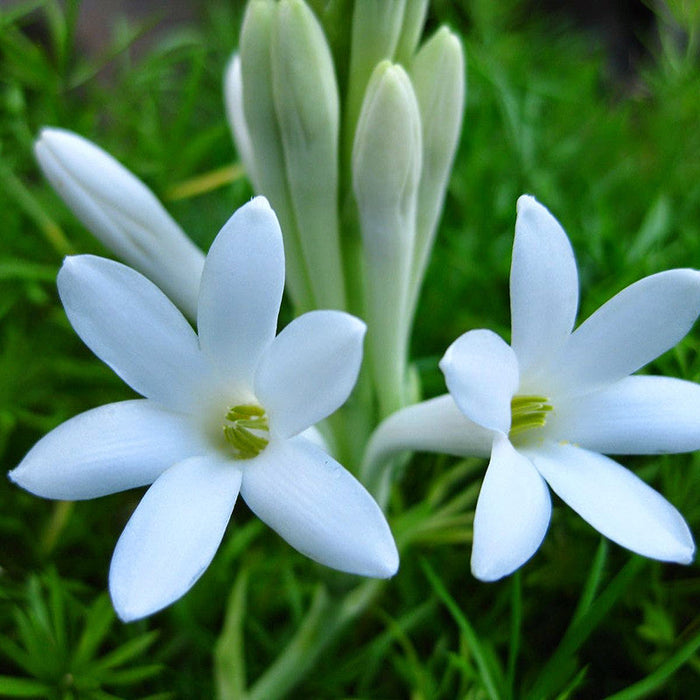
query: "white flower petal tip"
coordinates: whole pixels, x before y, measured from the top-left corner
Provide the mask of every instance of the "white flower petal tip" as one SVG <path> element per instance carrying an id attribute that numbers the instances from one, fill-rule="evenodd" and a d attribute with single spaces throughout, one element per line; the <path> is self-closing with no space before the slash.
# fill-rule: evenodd
<path id="1" fill-rule="evenodd" d="M 491 458 L 478 499 L 474 520 L 474 539 L 471 561 L 472 574 L 478 579 L 487 582 L 496 581 L 512 573 L 532 557 L 539 547 L 547 531 L 551 515 L 551 499 L 545 482 L 528 458 L 516 451 L 504 435 L 496 435 Z"/>
<path id="2" fill-rule="evenodd" d="M 79 500 L 93 498 L 152 483 L 166 469 L 176 462 L 206 452 L 206 443 L 192 427 L 186 416 L 170 412 L 147 400 L 133 400 L 101 406 L 76 416 L 57 427 L 41 439 L 28 453 L 17 468 L 8 473 L 10 480 L 31 493 L 46 498 L 66 500 Z"/>
<path id="3" fill-rule="evenodd" d="M 212 244 L 204 265 L 199 295 L 197 322 L 200 344 L 203 351 L 224 376 L 231 375 L 231 368 L 235 368 L 233 380 L 251 387 L 255 367 L 262 352 L 274 338 L 285 279 L 284 254 L 282 235 L 277 217 L 264 197 L 259 195 L 238 209 L 224 225 Z"/>
<path id="4" fill-rule="evenodd" d="M 300 437 L 271 442 L 268 448 L 257 457 L 252 468 L 245 471 L 240 494 L 252 511 L 301 553 L 319 563 L 344 572 L 376 578 L 386 578 L 395 574 L 398 568 L 398 552 L 386 519 L 375 501 L 365 489 L 346 469 L 317 447 Z"/>
<path id="5" fill-rule="evenodd" d="M 693 560 L 695 548 L 688 525 L 675 507 L 630 471 L 608 457 L 569 445 L 549 444 L 537 449 L 527 449 L 527 455 L 552 488 L 565 502 L 598 531 L 613 541 L 630 550 L 647 557 L 663 561 L 687 564 Z"/>
<path id="6" fill-rule="evenodd" d="M 250 200 L 247 204 L 242 206 L 255 210 L 258 210 L 267 214 L 271 213 L 274 217 L 276 222 L 277 218 L 267 198 L 263 195 L 257 195 Z"/>
<path id="7" fill-rule="evenodd" d="M 534 374 L 547 366 L 571 333 L 575 321 L 578 304 L 578 276 L 573 249 L 562 227 L 547 209 L 533 198 L 526 195 L 518 200 L 510 279 L 512 346 L 517 356 L 521 375 Z"/>
<path id="8" fill-rule="evenodd" d="M 116 546 L 110 569 L 110 592 L 116 612 L 124 622 L 133 621 L 150 615 L 173 603 L 190 589 L 207 568 L 220 544 L 240 489 L 241 471 L 229 464 L 206 457 L 196 457 L 176 464 L 161 475 L 146 493 L 127 524 Z"/>
<path id="9" fill-rule="evenodd" d="M 445 376 L 446 384 L 455 401 L 466 417 L 478 425 L 491 430 L 508 433 L 511 421 L 510 402 L 518 386 L 519 378 L 517 359 L 512 349 L 496 334 L 486 330 L 476 330 L 467 332 L 458 338 L 447 350 L 439 365 Z"/>
<path id="10" fill-rule="evenodd" d="M 273 340 L 263 354 L 257 369 L 255 380 L 256 394 L 269 412 L 272 429 L 275 435 L 285 438 L 295 435 L 331 414 L 346 401 L 356 382 L 360 369 L 366 325 L 360 319 L 340 311 L 320 310 L 306 313 L 293 321 Z"/>

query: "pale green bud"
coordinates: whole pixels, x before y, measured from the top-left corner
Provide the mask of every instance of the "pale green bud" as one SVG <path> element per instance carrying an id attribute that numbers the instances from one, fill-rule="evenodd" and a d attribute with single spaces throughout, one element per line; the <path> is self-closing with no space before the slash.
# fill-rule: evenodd
<path id="1" fill-rule="evenodd" d="M 286 177 L 301 248 L 306 264 L 316 307 L 343 309 L 345 301 L 338 228 L 338 158 L 339 100 L 331 53 L 319 22 L 303 0 L 282 0 L 278 6 L 272 33 L 271 55 L 274 103 L 284 156 Z"/>
<path id="2" fill-rule="evenodd" d="M 418 205 L 416 225 L 416 241 L 412 274 L 412 310 L 415 305 L 420 287 L 431 252 L 461 131 L 465 97 L 465 74 L 463 50 L 459 38 L 444 26 L 420 49 L 411 67 L 411 77 L 422 116 L 423 165 L 418 194 Z"/>
<path id="3" fill-rule="evenodd" d="M 379 64 L 371 77 L 358 122 L 352 159 L 353 188 L 357 204 L 363 245 L 367 288 L 367 312 L 370 330 L 368 340 L 383 414 L 396 409 L 402 403 L 409 324 L 409 288 L 414 246 L 417 198 L 421 169 L 422 151 L 421 124 L 418 104 L 409 78 L 404 69 L 387 61 Z"/>
<path id="4" fill-rule="evenodd" d="M 255 159 L 254 173 L 256 190 L 267 197 L 276 213 L 284 235 L 287 287 L 298 310 L 307 310 L 313 306 L 311 289 L 302 256 L 296 224 L 287 186 L 283 147 L 274 104 L 271 53 L 272 34 L 277 8 L 275 3 L 268 0 L 254 0 L 248 4 L 241 29 L 240 47 L 244 122 L 248 131 L 252 152 Z"/>
<path id="5" fill-rule="evenodd" d="M 429 0 L 408 0 L 406 4 L 402 27 L 399 40 L 395 54 L 395 61 L 404 65 L 409 65 L 419 43 L 422 34 L 428 7 Z"/>
<path id="6" fill-rule="evenodd" d="M 345 113 L 346 155 L 351 153 L 357 119 L 362 105 L 366 87 L 374 69 L 380 61 L 393 59 L 402 29 L 406 0 L 356 0 L 353 12 L 347 99 Z"/>

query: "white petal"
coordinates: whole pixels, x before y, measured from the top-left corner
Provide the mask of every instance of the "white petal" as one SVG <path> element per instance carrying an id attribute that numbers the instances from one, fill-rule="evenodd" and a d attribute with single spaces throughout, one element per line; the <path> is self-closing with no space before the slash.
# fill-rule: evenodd
<path id="1" fill-rule="evenodd" d="M 398 554 L 388 525 L 379 507 L 362 485 L 346 470 L 326 453 L 302 438 L 297 437 L 286 441 L 274 441 L 246 468 L 241 489 L 242 496 L 252 511 L 299 551 L 319 563 L 345 572 L 380 578 L 392 576 L 398 568 Z"/>
<path id="2" fill-rule="evenodd" d="M 402 409 L 392 414 L 381 423 L 373 433 L 365 450 L 360 477 L 364 485 L 384 504 L 388 496 L 391 474 L 395 464 L 390 458 L 394 455 L 409 451 L 428 451 L 463 456 L 489 457 L 491 451 L 494 433 L 468 419 L 459 409 L 450 395 L 446 394 Z"/>
<path id="3" fill-rule="evenodd" d="M 530 196 L 520 196 L 518 203 L 510 281 L 512 328 L 511 344 L 518 358 L 521 377 L 537 375 L 562 345 L 572 330 L 576 316 L 578 300 L 578 277 L 573 250 L 563 229 L 547 209 Z"/>
<path id="4" fill-rule="evenodd" d="M 679 379 L 651 376 L 634 376 L 625 378 L 601 390 L 557 404 L 547 423 L 547 433 L 555 439 L 564 440 L 593 451 L 609 454 L 646 454 L 688 452 L 700 449 L 700 385 Z"/>
<path id="5" fill-rule="evenodd" d="M 367 326 L 355 317 L 343 312 L 322 310 L 309 312 L 292 321 L 273 341 L 263 353 L 255 375 L 255 394 L 268 412 L 271 429 L 279 437 L 286 438 L 296 434 L 331 414 L 346 401 L 356 382 L 362 359 L 362 345 Z"/>
<path id="6" fill-rule="evenodd" d="M 508 575 L 524 564 L 538 549 L 546 533 L 551 515 L 551 501 L 546 484 L 529 459 L 515 450 L 505 435 L 497 434 L 494 440 L 492 456 L 480 492 L 475 513 L 471 566 L 473 575 L 483 581 L 494 581 Z"/>
<path id="7" fill-rule="evenodd" d="M 512 349 L 496 334 L 487 330 L 474 330 L 461 335 L 447 350 L 439 365 L 445 376 L 447 386 L 457 405 L 470 420 L 488 429 L 509 433 L 511 418 L 511 400 L 518 387 L 519 379 L 518 362 Z"/>
<path id="8" fill-rule="evenodd" d="M 633 551 L 651 558 L 687 564 L 692 561 L 695 549 L 691 533 L 681 514 L 665 499 L 631 472 L 612 460 L 602 455 L 572 446 L 549 443 L 538 449 L 524 450 L 553 490 L 586 521 L 608 538 Z"/>
<path id="9" fill-rule="evenodd" d="M 445 453 L 457 456 L 469 456 L 488 457 L 491 452 L 494 433 L 466 418 L 456 405 L 451 395 L 447 394 L 409 406 L 394 413 L 382 422 L 374 432 L 366 450 L 365 464 L 380 464 L 393 454 L 407 450 Z"/>
<path id="10" fill-rule="evenodd" d="M 194 430 L 188 417 L 168 411 L 146 399 L 109 404 L 80 414 L 60 425 L 41 439 L 9 475 L 11 480 L 34 494 L 47 498 L 74 500 L 93 498 L 152 483 L 165 470 L 175 463 L 191 456 L 203 454 L 206 447 L 199 433 Z"/>
<path id="11" fill-rule="evenodd" d="M 332 452 L 326 439 L 319 429 L 315 426 L 310 426 L 310 427 L 301 432 L 300 436 L 318 447 L 331 455 Z"/>
<path id="12" fill-rule="evenodd" d="M 137 178 L 107 153 L 89 141 L 69 131 L 45 127 L 35 145 L 35 154 L 44 174 L 75 214 L 98 239 L 126 262 L 157 284 L 185 313 L 194 318 L 204 255 L 187 237 L 150 190 Z"/>
<path id="13" fill-rule="evenodd" d="M 225 375 L 247 388 L 252 387 L 254 371 L 263 350 L 274 338 L 284 283 L 284 257 L 282 237 L 277 218 L 264 197 L 256 197 L 234 213 L 214 240 L 205 262 L 199 301 L 198 324 L 201 347 Z"/>
<path id="14" fill-rule="evenodd" d="M 660 273 L 647 277 L 626 288 L 601 307 L 572 334 L 563 349 L 560 361 L 559 390 L 571 394 L 591 391 L 629 375 L 678 343 L 690 330 L 700 312 L 700 272 L 688 269 L 679 269 Z"/>
<path id="15" fill-rule="evenodd" d="M 231 58 L 225 71 L 224 80 L 224 99 L 227 118 L 234 137 L 235 144 L 240 158 L 252 183 L 255 185 L 257 176 L 254 171 L 255 162 L 252 143 L 246 122 L 243 107 L 243 91 L 240 56 L 236 52 Z M 255 189 L 260 191 L 256 185 Z"/>
<path id="16" fill-rule="evenodd" d="M 208 457 L 194 457 L 179 463 L 164 472 L 148 490 L 127 524 L 116 546 L 110 569 L 110 591 L 116 612 L 123 621 L 130 621 L 147 616 L 173 603 L 191 588 L 210 563 L 222 539 L 240 488 L 241 472 L 236 466 Z"/>
<path id="17" fill-rule="evenodd" d="M 134 270 L 117 262 L 89 255 L 67 257 L 58 275 L 59 293 L 72 326 L 89 348 L 137 392 L 174 410 L 186 410 L 191 406 L 194 392 L 201 382 L 206 370 L 195 333 L 184 317 L 156 286 Z"/>

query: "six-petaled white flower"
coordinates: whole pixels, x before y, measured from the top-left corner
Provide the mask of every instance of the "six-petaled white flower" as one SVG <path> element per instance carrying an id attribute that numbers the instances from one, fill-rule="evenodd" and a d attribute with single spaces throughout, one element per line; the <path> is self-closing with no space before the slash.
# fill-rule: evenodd
<path id="1" fill-rule="evenodd" d="M 373 463 L 400 449 L 419 449 L 463 455 L 490 456 L 474 517 L 472 572 L 481 580 L 496 580 L 516 570 L 534 554 L 544 538 L 552 513 L 548 486 L 602 534 L 632 551 L 661 560 L 690 564 L 694 554 L 693 538 L 680 512 L 634 474 L 603 454 L 652 454 L 700 450 L 700 384 L 659 376 L 628 376 L 682 340 L 700 313 L 700 272 L 683 268 L 651 275 L 621 291 L 572 333 L 578 305 L 578 278 L 574 254 L 564 231 L 548 210 L 529 196 L 519 198 L 510 283 L 512 322 L 511 346 L 490 330 L 469 330 L 451 345 L 440 363 L 450 394 L 406 408 L 390 417 L 380 428 L 370 448 Z"/>
<path id="2" fill-rule="evenodd" d="M 328 454 L 298 434 L 330 414 L 346 400 L 355 383 L 360 366 L 365 324 L 340 311 L 314 311 L 297 318 L 275 337 L 284 280 L 284 255 L 278 221 L 264 198 L 258 197 L 237 211 L 215 239 L 204 264 L 197 315 L 198 335 L 166 296 L 143 276 L 122 264 L 92 256 L 67 257 L 57 284 L 69 321 L 87 345 L 145 399 L 130 400 L 90 410 L 62 424 L 38 442 L 10 476 L 19 485 L 40 496 L 61 499 L 86 499 L 152 483 L 131 517 L 115 549 L 110 571 L 110 592 L 119 617 L 130 621 L 153 613 L 181 597 L 206 569 L 219 546 L 239 492 L 251 510 L 298 550 L 318 562 L 343 571 L 374 577 L 390 577 L 398 568 L 398 553 L 381 509 L 357 480 Z"/>

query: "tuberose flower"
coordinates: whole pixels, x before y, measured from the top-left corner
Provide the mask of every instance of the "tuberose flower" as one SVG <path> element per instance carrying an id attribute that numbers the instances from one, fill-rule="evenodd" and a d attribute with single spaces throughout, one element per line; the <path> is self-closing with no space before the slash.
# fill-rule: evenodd
<path id="1" fill-rule="evenodd" d="M 198 335 L 167 297 L 143 276 L 120 263 L 88 255 L 67 258 L 58 276 L 59 292 L 70 322 L 86 344 L 144 399 L 119 402 L 90 410 L 60 425 L 36 444 L 9 478 L 39 496 L 61 499 L 86 499 L 152 483 L 131 517 L 116 546 L 110 570 L 110 589 L 116 612 L 127 622 L 164 608 L 187 592 L 211 561 L 221 541 L 239 492 L 251 509 L 299 551 L 318 562 L 343 571 L 374 577 L 390 577 L 398 568 L 398 553 L 381 509 L 357 480 L 328 454 L 298 434 L 330 414 L 345 401 L 355 383 L 360 366 L 365 325 L 354 317 L 339 311 L 314 311 L 297 318 L 275 337 L 284 280 L 284 254 L 278 221 L 264 198 L 258 197 L 237 211 L 225 225 L 210 248 L 202 275 L 197 314 Z"/>
<path id="2" fill-rule="evenodd" d="M 548 486 L 602 534 L 634 552 L 664 561 L 691 563 L 694 553 L 693 536 L 678 510 L 634 474 L 603 454 L 652 454 L 700 450 L 700 384 L 661 376 L 628 376 L 679 342 L 688 333 L 700 312 L 700 272 L 683 268 L 652 275 L 624 289 L 572 332 L 578 306 L 578 280 L 574 256 L 566 234 L 548 210 L 528 195 L 519 199 L 510 283 L 512 322 L 512 345 L 489 330 L 470 330 L 451 344 L 440 363 L 450 394 L 407 408 L 388 419 L 375 440 L 374 455 L 407 448 L 490 456 L 474 517 L 472 572 L 481 580 L 496 580 L 514 571 L 530 558 L 540 546 L 550 522 L 551 504 Z"/>

